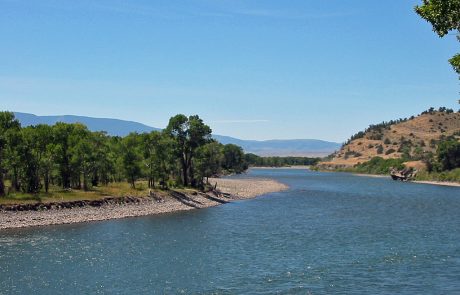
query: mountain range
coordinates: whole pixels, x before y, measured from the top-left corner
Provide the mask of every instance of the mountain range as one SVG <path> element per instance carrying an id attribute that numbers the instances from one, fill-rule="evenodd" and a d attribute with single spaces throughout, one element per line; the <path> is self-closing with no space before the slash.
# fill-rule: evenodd
<path id="1" fill-rule="evenodd" d="M 314 139 L 271 140 L 260 141 L 254 140 L 244 140 L 222 135 L 213 135 L 213 138 L 224 144 L 235 144 L 241 146 L 246 153 L 253 153 L 262 156 L 325 156 L 334 152 L 342 146 L 338 143 Z M 162 129 L 149 126 L 138 122 L 107 118 L 98 118 L 70 115 L 46 116 L 39 116 L 27 113 L 15 112 L 15 116 L 20 122 L 22 126 L 27 126 L 41 124 L 53 125 L 58 122 L 71 123 L 81 123 L 85 125 L 92 131 L 104 131 L 113 136 L 124 136 L 132 132 L 144 133 Z"/>

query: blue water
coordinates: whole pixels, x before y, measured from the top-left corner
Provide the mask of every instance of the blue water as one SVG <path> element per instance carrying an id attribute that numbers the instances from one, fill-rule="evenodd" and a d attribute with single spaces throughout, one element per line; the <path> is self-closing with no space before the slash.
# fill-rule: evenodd
<path id="1" fill-rule="evenodd" d="M 251 170 L 250 177 L 271 177 L 289 185 L 289 191 L 269 194 L 259 198 L 191 212 L 83 224 L 0 231 L 0 294 L 445 294 L 460 294 L 460 189 L 456 188 L 396 182 L 387 179 L 355 176 L 347 174 L 310 172 L 305 170 Z"/>

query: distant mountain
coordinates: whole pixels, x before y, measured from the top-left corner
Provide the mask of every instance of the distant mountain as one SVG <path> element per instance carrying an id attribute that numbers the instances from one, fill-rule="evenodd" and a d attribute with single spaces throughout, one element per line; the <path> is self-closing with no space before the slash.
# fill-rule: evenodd
<path id="1" fill-rule="evenodd" d="M 137 122 L 106 118 L 94 118 L 90 117 L 69 115 L 55 116 L 38 116 L 26 113 L 14 112 L 16 118 L 20 121 L 22 126 L 27 126 L 40 124 L 53 125 L 58 122 L 71 123 L 81 123 L 87 126 L 91 131 L 106 131 L 109 135 L 116 136 L 125 136 L 132 132 L 137 132 L 141 133 L 146 132 L 150 132 L 154 130 L 161 130 L 161 129 L 148 126 Z"/>
<path id="2" fill-rule="evenodd" d="M 240 146 L 248 153 L 253 153 L 262 156 L 324 156 L 332 153 L 340 148 L 340 144 L 338 143 L 312 139 L 276 140 L 257 141 L 255 140 L 243 140 L 227 136 L 213 135 L 215 139 L 224 144 L 235 144 Z M 53 125 L 58 122 L 71 123 L 80 123 L 85 124 L 91 131 L 106 131 L 109 135 L 116 136 L 124 136 L 132 132 L 144 133 L 162 129 L 148 126 L 137 122 L 106 118 L 96 118 L 70 115 L 54 116 L 38 116 L 26 113 L 15 112 L 16 118 L 21 122 L 22 126 L 27 126 L 41 124 Z"/>
<path id="3" fill-rule="evenodd" d="M 232 143 L 240 146 L 247 152 L 253 153 L 262 156 L 318 156 L 320 157 L 328 155 L 339 149 L 342 144 L 314 139 L 302 139 L 280 140 L 267 140 L 263 141 L 249 140 L 242 140 L 226 136 L 214 135 L 215 139 L 224 144 Z"/>

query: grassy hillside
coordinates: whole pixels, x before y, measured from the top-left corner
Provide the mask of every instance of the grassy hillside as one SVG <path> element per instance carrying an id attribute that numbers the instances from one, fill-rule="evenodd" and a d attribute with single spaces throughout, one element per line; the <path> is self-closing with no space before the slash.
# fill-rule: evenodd
<path id="1" fill-rule="evenodd" d="M 365 130 L 354 135 L 350 139 L 339 151 L 330 156 L 327 160 L 320 163 L 320 167 L 324 169 L 346 169 L 354 167 L 361 167 L 367 162 L 376 157 L 384 159 L 399 159 L 406 160 L 407 166 L 413 166 L 417 168 L 423 168 L 423 160 L 430 157 L 435 153 L 440 142 L 448 138 L 452 138 L 460 140 L 460 113 L 443 108 L 437 110 L 431 109 L 415 117 L 387 122 L 371 126 Z"/>

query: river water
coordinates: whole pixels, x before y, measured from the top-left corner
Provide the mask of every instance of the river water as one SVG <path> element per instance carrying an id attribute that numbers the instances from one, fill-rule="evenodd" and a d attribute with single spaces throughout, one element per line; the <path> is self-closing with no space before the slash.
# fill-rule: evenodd
<path id="1" fill-rule="evenodd" d="M 0 294 L 342 294 L 460 294 L 460 188 L 395 182 L 385 178 L 365 177 L 339 173 L 325 173 L 288 169 L 253 169 L 246 175 L 237 177 L 256 177 L 273 178 L 291 186 L 288 191 L 273 193 L 251 200 L 241 201 L 212 208 L 170 214 L 91 223 L 0 231 Z"/>

